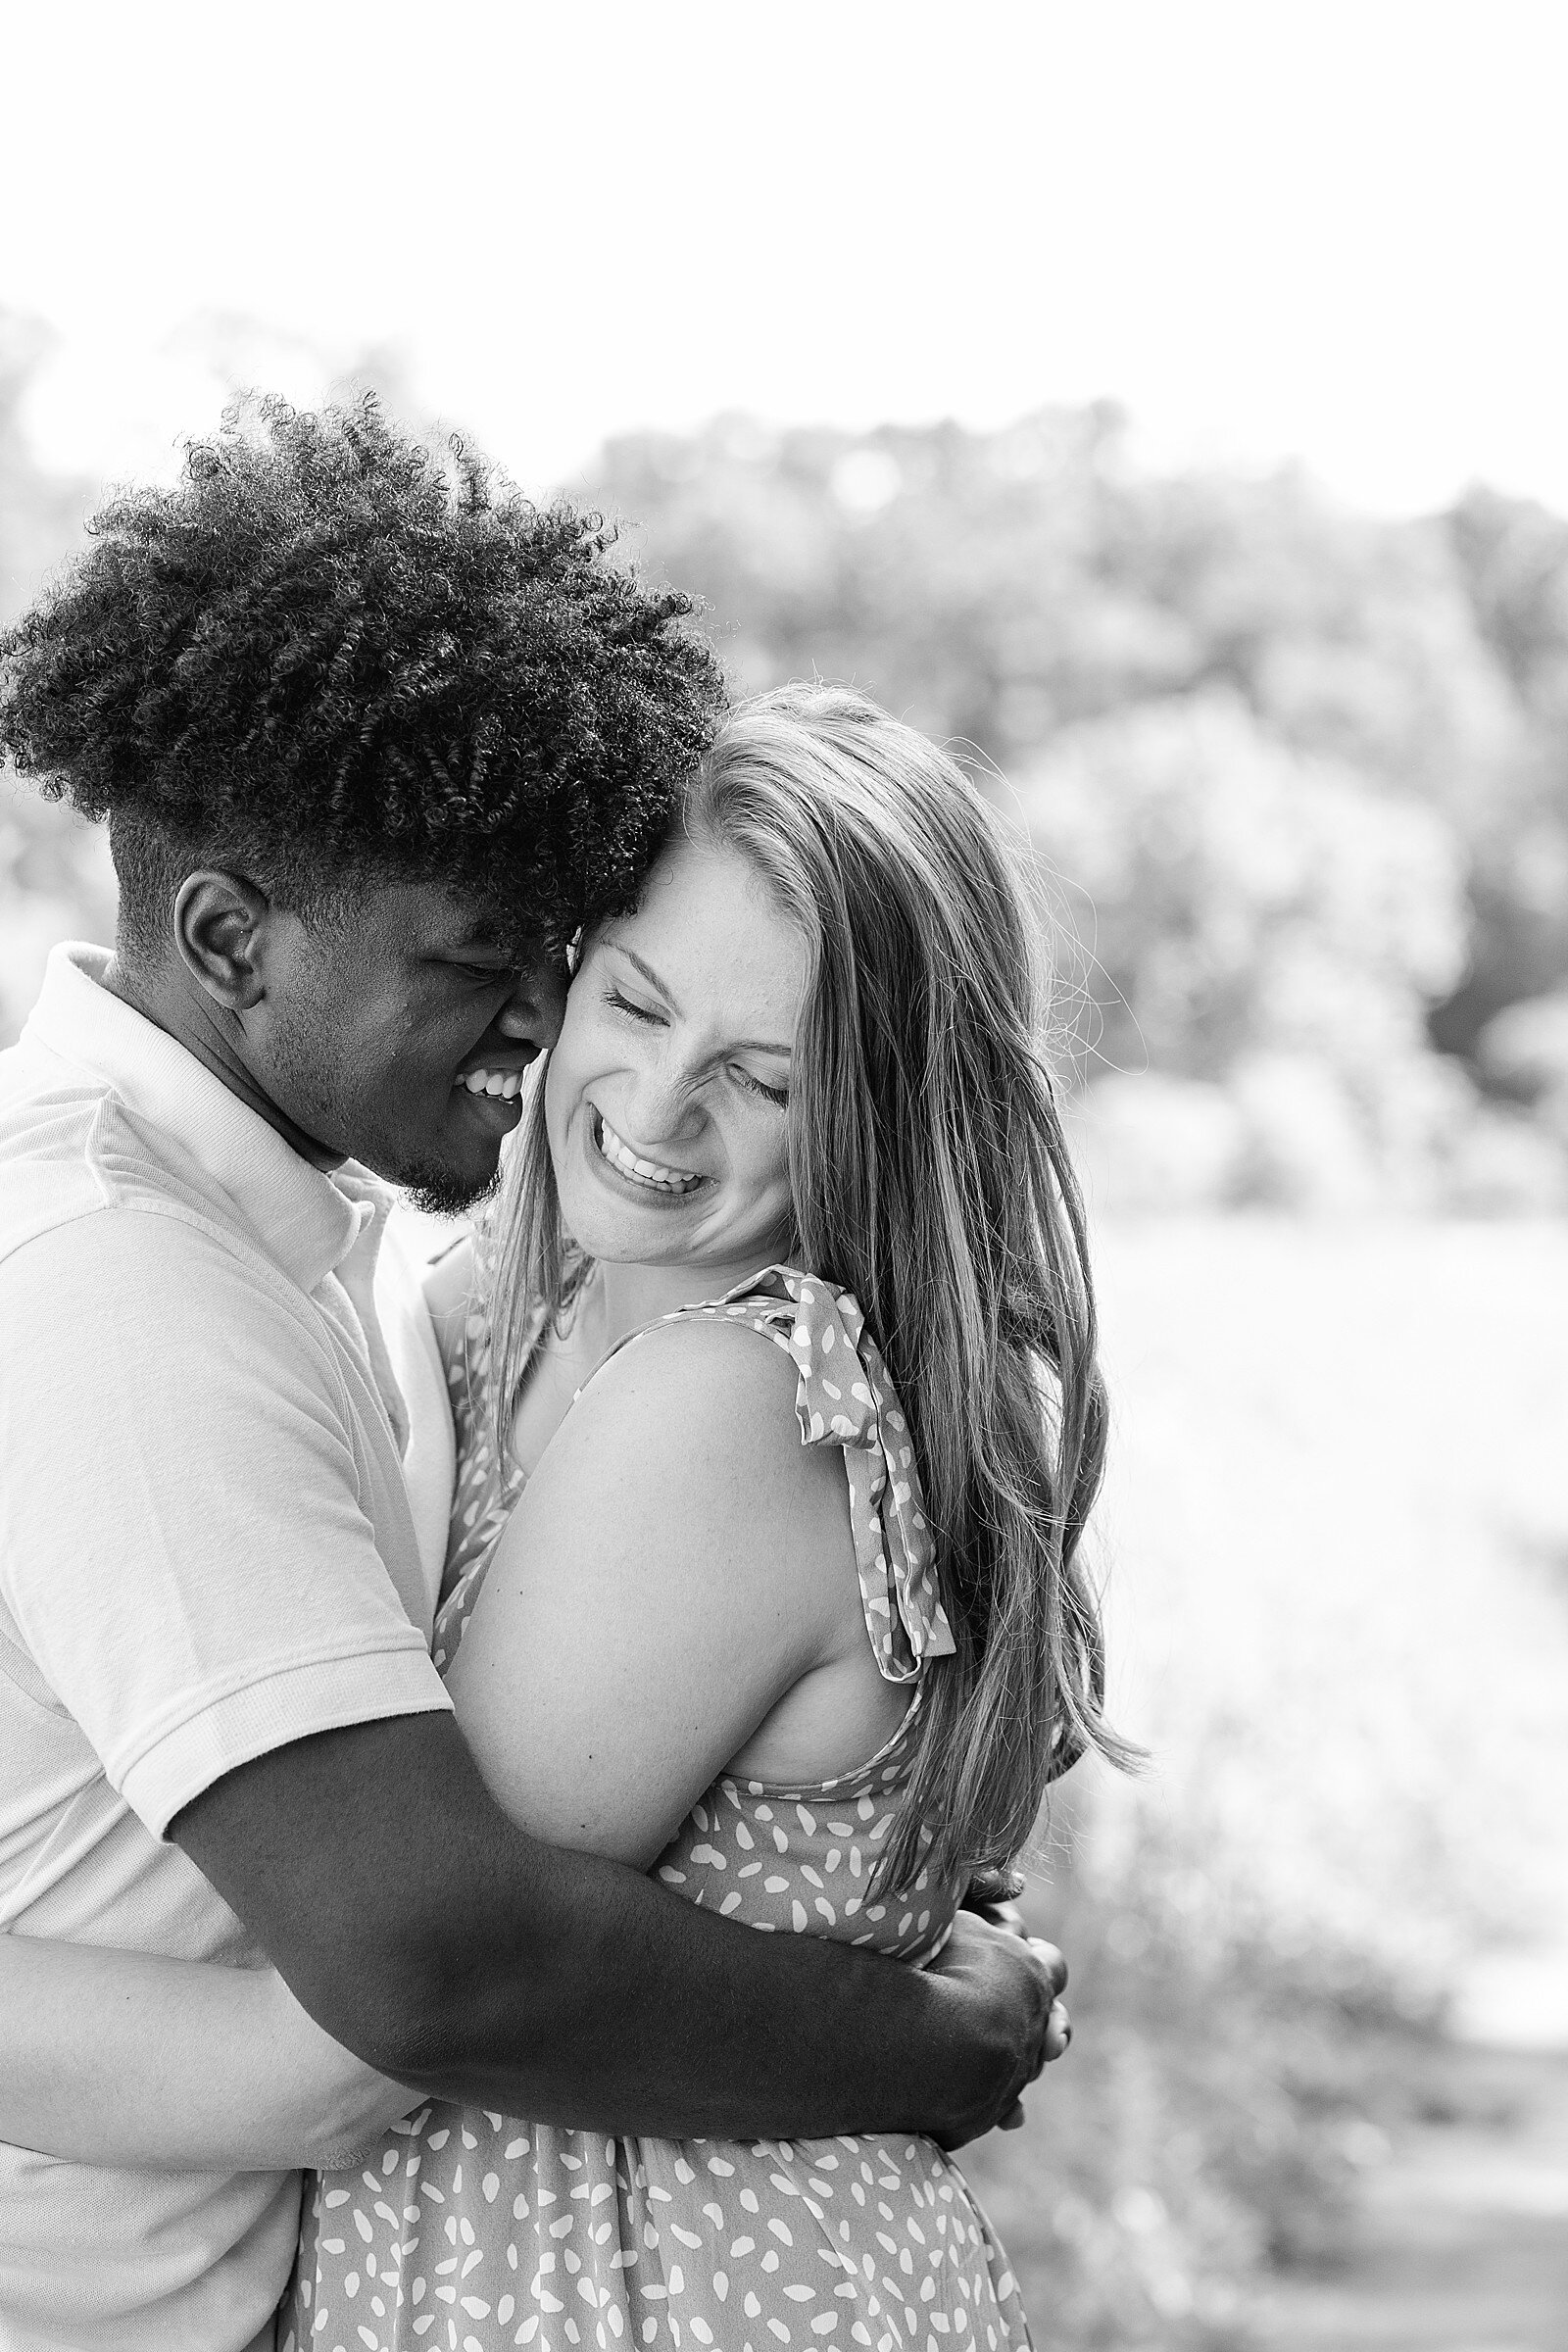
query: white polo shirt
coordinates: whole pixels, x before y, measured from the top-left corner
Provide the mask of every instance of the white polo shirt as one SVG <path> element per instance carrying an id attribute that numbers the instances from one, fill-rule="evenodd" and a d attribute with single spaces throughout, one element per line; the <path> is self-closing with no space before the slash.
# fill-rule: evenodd
<path id="1" fill-rule="evenodd" d="M 163 1831 L 180 1808 L 238 1764 L 314 1732 L 450 1704 L 427 1652 L 452 1490 L 452 1433 L 438 1356 L 414 1274 L 382 1250 L 388 1196 L 359 1169 L 322 1176 L 177 1043 L 101 987 L 105 951 L 57 949 L 23 1039 L 0 1056 L 0 1928 L 196 1958 L 253 1959 L 239 1922 Z M 294 2259 L 298 2176 L 122 2174 L 0 2149 L 0 2349 L 72 2346 L 74 2352 L 238 2352 L 271 2341 L 270 2317 Z"/>

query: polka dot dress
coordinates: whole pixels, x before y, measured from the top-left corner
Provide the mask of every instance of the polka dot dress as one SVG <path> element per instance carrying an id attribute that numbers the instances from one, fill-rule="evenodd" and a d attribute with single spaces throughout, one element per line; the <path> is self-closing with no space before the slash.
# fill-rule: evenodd
<path id="1" fill-rule="evenodd" d="M 1028 2330 L 1007 2262 L 956 2166 L 927 2139 L 868 2134 L 791 2143 L 612 2139 L 434 2102 L 395 2126 L 363 2169 L 322 2177 L 308 2193 L 301 2254 L 281 2338 L 282 2352 L 492 2352 L 517 2344 L 542 2352 L 1027 2352 Z M 884 1678 L 912 1685 L 911 1705 L 895 1737 L 864 1765 L 824 1784 L 783 1786 L 722 1776 L 694 1807 L 655 1868 L 673 1891 L 764 1933 L 813 1933 L 919 1963 L 939 1948 L 952 1924 L 958 1889 L 922 1872 L 897 1896 L 872 1898 L 868 1885 L 909 1766 L 923 1660 L 951 1649 L 904 1418 L 854 1298 L 789 1267 L 775 1267 L 717 1301 L 681 1310 L 682 1316 L 735 1319 L 789 1351 L 798 1367 L 797 1415 L 803 1442 L 842 1449 L 866 1626 Z M 507 1505 L 492 1455 L 476 1470 L 487 1366 L 483 1330 L 474 1328 L 456 1404 L 465 1458 L 436 1650 L 455 1655 Z"/>

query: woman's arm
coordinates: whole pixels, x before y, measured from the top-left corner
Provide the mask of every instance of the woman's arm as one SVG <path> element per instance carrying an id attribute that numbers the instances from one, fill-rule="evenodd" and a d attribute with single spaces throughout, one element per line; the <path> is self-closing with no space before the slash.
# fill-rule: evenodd
<path id="1" fill-rule="evenodd" d="M 0 2139 L 49 2155 L 101 2165 L 203 2171 L 323 2169 L 350 2159 L 416 2102 L 416 2095 L 369 2069 L 318 2029 L 271 1969 L 249 1970 L 0 1933 Z"/>
<path id="2" fill-rule="evenodd" d="M 817 1779 L 858 1763 L 891 1732 L 905 1699 L 881 1684 L 864 1631 L 842 1458 L 836 1447 L 803 1447 L 794 1414 L 797 1373 L 791 1358 L 751 1332 L 711 1321 L 660 1328 L 610 1360 L 554 1436 L 502 1536 L 448 1681 L 464 1735 L 501 1806 L 535 1838 L 647 1867 L 726 1764 L 774 1778 Z M 760 1726 L 790 1717 L 798 1726 L 788 1755 L 770 1726 L 765 1762 L 753 1751 Z"/>

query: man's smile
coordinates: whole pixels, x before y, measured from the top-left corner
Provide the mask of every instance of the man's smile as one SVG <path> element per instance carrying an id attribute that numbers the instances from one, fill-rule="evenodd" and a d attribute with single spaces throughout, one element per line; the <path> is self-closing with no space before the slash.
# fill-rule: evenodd
<path id="1" fill-rule="evenodd" d="M 503 1070 L 480 1066 L 459 1075 L 454 1090 L 461 1088 L 472 1095 L 482 1095 L 510 1102 L 515 1100 L 520 1092 L 524 1073 L 517 1068 Z"/>

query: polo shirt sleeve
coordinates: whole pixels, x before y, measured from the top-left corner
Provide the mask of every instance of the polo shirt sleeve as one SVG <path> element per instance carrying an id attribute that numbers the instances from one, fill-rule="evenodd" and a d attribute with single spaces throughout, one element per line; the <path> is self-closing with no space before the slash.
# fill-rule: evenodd
<path id="1" fill-rule="evenodd" d="M 400 1604 L 363 1503 L 341 1377 L 300 1293 L 198 1224 L 155 1211 L 104 1208 L 28 1240 L 0 1265 L 0 1596 L 49 1691 L 83 1731 L 112 1785 L 155 1836 L 202 1790 L 241 1763 L 315 1733 L 451 1705 L 421 1635 Z"/>

